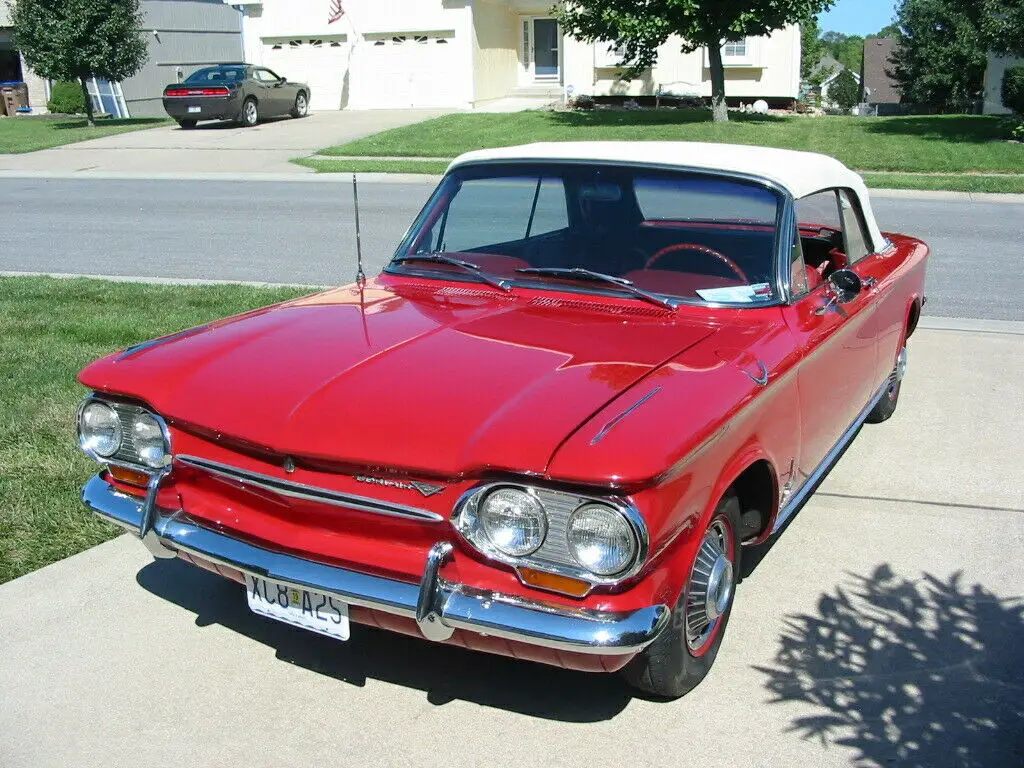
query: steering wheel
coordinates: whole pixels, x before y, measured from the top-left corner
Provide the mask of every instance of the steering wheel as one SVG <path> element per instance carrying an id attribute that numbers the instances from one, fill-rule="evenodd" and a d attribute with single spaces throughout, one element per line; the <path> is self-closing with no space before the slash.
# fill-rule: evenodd
<path id="1" fill-rule="evenodd" d="M 645 264 L 645 269 L 650 269 L 664 256 L 674 252 L 686 250 L 693 251 L 712 257 L 722 262 L 733 272 L 737 275 L 744 284 L 750 284 L 749 280 L 741 268 L 730 258 L 707 246 L 691 243 L 678 243 L 662 248 L 651 256 Z"/>

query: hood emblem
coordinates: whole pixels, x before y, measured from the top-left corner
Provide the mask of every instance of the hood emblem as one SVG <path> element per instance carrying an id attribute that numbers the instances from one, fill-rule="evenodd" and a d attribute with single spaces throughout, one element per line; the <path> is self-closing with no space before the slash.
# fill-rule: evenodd
<path id="1" fill-rule="evenodd" d="M 354 479 L 358 482 L 403 489 L 419 491 L 423 496 L 428 497 L 439 493 L 445 489 L 445 485 L 437 485 L 420 481 L 413 481 L 407 482 L 363 475 L 357 475 Z"/>
<path id="2" fill-rule="evenodd" d="M 283 467 L 286 473 L 291 474 L 295 472 L 296 466 L 294 460 L 290 457 L 286 457 L 283 463 Z"/>

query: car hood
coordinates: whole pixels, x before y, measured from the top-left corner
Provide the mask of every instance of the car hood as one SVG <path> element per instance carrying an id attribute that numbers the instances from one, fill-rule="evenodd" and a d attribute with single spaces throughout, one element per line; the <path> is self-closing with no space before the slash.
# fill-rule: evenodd
<path id="1" fill-rule="evenodd" d="M 559 445 L 606 404 L 669 359 L 714 333 L 715 327 L 627 299 L 567 299 L 561 294 L 521 289 L 507 295 L 487 287 L 393 279 L 390 283 L 372 281 L 362 290 L 348 286 L 214 323 L 113 355 L 88 366 L 79 377 L 87 387 L 143 400 L 178 428 L 276 454 L 455 477 L 488 471 L 544 473 Z"/>

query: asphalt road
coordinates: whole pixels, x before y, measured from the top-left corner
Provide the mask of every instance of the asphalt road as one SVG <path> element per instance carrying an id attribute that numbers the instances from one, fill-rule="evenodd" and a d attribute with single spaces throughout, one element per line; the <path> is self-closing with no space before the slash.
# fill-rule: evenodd
<path id="1" fill-rule="evenodd" d="M 322 182 L 5 179 L 0 180 L 0 219 L 7 229 L 0 243 L 0 271 L 31 271 L 157 277 L 241 280 L 289 283 L 329 284 L 349 282 L 355 274 L 354 232 L 350 184 Z M 926 315 L 1011 320 L 1024 318 L 1024 270 L 1020 269 L 1024 237 L 1024 204 L 875 198 L 874 205 L 881 229 L 919 236 L 932 246 Z M 367 273 L 380 270 L 431 190 L 430 184 L 373 182 L 360 186 L 362 241 Z"/>

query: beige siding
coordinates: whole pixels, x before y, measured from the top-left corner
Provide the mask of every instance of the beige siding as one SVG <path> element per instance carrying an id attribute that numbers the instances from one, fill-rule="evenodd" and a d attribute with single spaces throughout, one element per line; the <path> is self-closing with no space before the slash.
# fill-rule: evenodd
<path id="1" fill-rule="evenodd" d="M 517 84 L 519 65 L 519 48 L 520 42 L 519 17 L 508 10 L 507 6 L 485 2 L 477 2 L 472 5 L 474 36 L 473 45 L 474 67 L 474 102 L 505 97 Z"/>
<path id="2" fill-rule="evenodd" d="M 681 53 L 679 38 L 671 38 L 659 50 L 657 64 L 640 78 L 629 81 L 618 80 L 618 71 L 611 67 L 594 66 L 602 60 L 599 49 L 605 44 L 591 45 L 570 39 L 566 39 L 566 84 L 573 86 L 576 92 L 597 95 L 653 95 L 660 86 L 671 86 L 675 91 L 705 96 L 711 95 L 711 79 L 705 50 L 688 53 Z M 794 98 L 798 95 L 799 83 L 800 40 L 798 27 L 792 26 L 777 31 L 766 37 L 749 39 L 750 56 L 741 65 L 726 66 L 726 93 L 729 98 L 752 100 L 758 98 Z"/>

